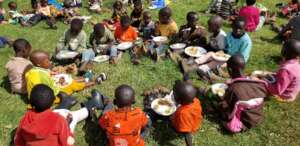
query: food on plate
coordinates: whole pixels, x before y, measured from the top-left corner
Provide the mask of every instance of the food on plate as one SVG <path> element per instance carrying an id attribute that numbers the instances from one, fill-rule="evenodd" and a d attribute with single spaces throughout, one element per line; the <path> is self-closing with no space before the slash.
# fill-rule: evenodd
<path id="1" fill-rule="evenodd" d="M 188 52 L 193 55 L 196 55 L 198 52 L 198 48 L 196 47 L 190 47 L 192 48 L 188 49 Z"/>
<path id="2" fill-rule="evenodd" d="M 162 100 L 164 99 L 158 101 L 158 105 L 171 107 L 172 105 L 172 103 L 170 101 L 166 100 Z"/>

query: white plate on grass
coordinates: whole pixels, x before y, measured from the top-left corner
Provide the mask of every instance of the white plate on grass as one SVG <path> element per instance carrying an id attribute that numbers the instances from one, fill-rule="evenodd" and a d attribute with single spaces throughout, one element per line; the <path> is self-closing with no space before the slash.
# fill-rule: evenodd
<path id="1" fill-rule="evenodd" d="M 158 37 L 154 37 L 153 40 L 155 43 L 166 43 L 168 40 L 168 38 L 164 36 L 156 36 Z"/>
<path id="2" fill-rule="evenodd" d="M 131 42 L 122 42 L 124 43 L 120 43 L 117 47 L 119 50 L 126 50 L 133 47 L 133 43 Z"/>
<path id="3" fill-rule="evenodd" d="M 63 50 L 59 52 L 56 56 L 57 59 L 72 59 L 76 57 L 79 53 L 74 51 L 67 51 Z"/>
<path id="4" fill-rule="evenodd" d="M 67 74 L 56 74 L 58 75 L 54 75 L 52 78 L 54 79 L 56 86 L 60 87 L 61 88 L 67 87 L 67 86 L 71 85 L 71 84 L 73 80 L 71 75 Z"/>
<path id="5" fill-rule="evenodd" d="M 186 46 L 186 44 L 184 43 L 176 43 L 171 45 L 170 44 L 170 48 L 174 50 L 180 50 L 185 48 Z"/>
<path id="6" fill-rule="evenodd" d="M 96 56 L 93 61 L 99 63 L 101 63 L 109 60 L 110 57 L 107 55 L 99 55 L 101 56 Z"/>
<path id="7" fill-rule="evenodd" d="M 197 58 L 202 56 L 204 54 L 208 52 L 203 48 L 198 46 L 191 46 L 186 48 L 185 49 L 185 54 L 187 54 L 189 56 L 193 57 L 197 57 Z"/>
<path id="8" fill-rule="evenodd" d="M 217 84 L 213 84 L 211 87 L 212 93 L 215 95 L 217 95 L 221 97 L 225 95 L 226 90 L 228 87 L 229 86 L 223 83 L 215 83 Z"/>
<path id="9" fill-rule="evenodd" d="M 173 101 L 169 98 L 158 98 L 154 100 L 151 104 L 151 108 L 158 114 L 164 116 L 169 116 L 173 114 L 176 110 L 176 106 L 174 102 L 175 101 Z"/>

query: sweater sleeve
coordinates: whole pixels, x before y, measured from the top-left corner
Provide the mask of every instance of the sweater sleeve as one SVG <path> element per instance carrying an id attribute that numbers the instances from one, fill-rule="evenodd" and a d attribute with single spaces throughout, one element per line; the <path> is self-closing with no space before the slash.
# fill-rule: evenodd
<path id="1" fill-rule="evenodd" d="M 284 69 L 280 69 L 276 75 L 276 83 L 274 84 L 269 84 L 268 87 L 268 91 L 272 94 L 273 94 L 281 96 L 285 91 L 289 85 L 292 81 L 292 78 L 288 71 Z"/>

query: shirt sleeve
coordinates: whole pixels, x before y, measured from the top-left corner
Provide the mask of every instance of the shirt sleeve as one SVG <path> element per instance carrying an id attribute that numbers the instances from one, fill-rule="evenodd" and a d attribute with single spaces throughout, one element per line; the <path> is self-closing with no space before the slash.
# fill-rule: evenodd
<path id="1" fill-rule="evenodd" d="M 19 127 L 17 129 L 14 139 L 14 145 L 17 146 L 25 146 L 25 142 L 22 136 L 21 128 L 20 127 L 22 126 L 22 122 L 21 120 Z"/>
<path id="2" fill-rule="evenodd" d="M 61 117 L 59 121 L 58 120 L 59 128 L 59 143 L 63 146 L 71 146 L 75 144 L 75 141 L 73 135 L 71 133 L 70 128 L 69 128 L 67 123 L 66 120 Z"/>
<path id="3" fill-rule="evenodd" d="M 248 38 L 249 39 L 245 39 L 242 44 L 240 48 L 240 52 L 244 57 L 245 61 L 247 62 L 249 58 L 252 45 L 252 43 L 250 39 Z"/>
<path id="4" fill-rule="evenodd" d="M 271 94 L 273 94 L 281 96 L 285 91 L 292 81 L 292 78 L 288 71 L 284 69 L 280 69 L 276 75 L 276 83 L 274 84 L 270 84 L 268 85 L 268 89 Z"/>

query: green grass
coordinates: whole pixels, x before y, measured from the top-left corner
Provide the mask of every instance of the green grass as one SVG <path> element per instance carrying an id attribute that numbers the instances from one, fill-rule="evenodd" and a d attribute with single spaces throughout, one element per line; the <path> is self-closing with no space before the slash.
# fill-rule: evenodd
<path id="1" fill-rule="evenodd" d="M 298 99 L 296 102 L 287 104 L 278 102 L 271 100 L 266 103 L 264 109 L 265 117 L 265 121 L 257 127 L 246 132 L 234 135 L 230 135 L 223 132 L 218 124 L 205 118 L 201 128 L 194 137 L 194 143 L 196 146 L 203 145 L 226 145 L 230 146 L 235 145 L 300 145 L 300 102 Z M 143 58 L 143 63 L 138 66 L 133 66 L 130 61 L 128 53 L 122 59 L 118 65 L 110 65 L 107 63 L 96 65 L 95 72 L 106 72 L 109 76 L 109 80 L 103 84 L 95 87 L 111 97 L 113 96 L 114 90 L 119 84 L 128 84 L 134 87 L 137 93 L 137 106 L 141 106 L 142 98 L 140 95 L 143 90 L 158 84 L 171 87 L 176 79 L 181 79 L 182 76 L 176 64 L 168 60 L 166 60 L 156 64 L 147 58 Z M 7 84 L 6 72 L 4 67 L 6 63 L 13 54 L 13 50 L 9 48 L 0 49 L 0 81 L 1 85 L 0 92 L 0 146 L 5 146 L 9 145 L 13 132 L 26 109 L 26 105 L 19 95 L 12 95 L 6 90 Z M 0 36 L 7 36 L 13 38 L 25 38 L 30 41 L 34 49 L 41 49 L 53 52 L 57 41 L 64 31 L 69 26 L 59 23 L 59 30 L 47 30 L 44 22 L 32 28 L 23 28 L 18 25 L 0 25 Z M 247 74 L 256 69 L 275 71 L 277 67 L 274 57 L 279 56 L 281 47 L 280 43 L 267 42 L 262 40 L 261 37 L 270 39 L 274 37 L 275 33 L 269 30 L 269 26 L 265 26 L 261 31 L 250 34 L 254 44 L 252 51 L 251 57 L 246 70 Z M 190 10 L 198 11 L 203 10 L 207 7 L 209 0 L 179 0 L 171 5 L 174 13 L 173 17 L 179 26 L 185 23 L 185 14 Z M 159 128 L 155 129 L 151 135 L 146 139 L 147 144 L 151 146 L 166 145 L 176 145 L 180 146 L 184 144 L 183 139 L 177 136 L 169 130 L 163 125 L 158 125 Z M 91 145 L 102 145 L 98 128 L 83 128 L 85 121 L 76 128 L 76 145 L 80 146 Z M 276 2 L 283 2 L 279 0 L 266 0 L 261 2 L 272 10 L 276 10 L 274 6 Z M 30 6 L 30 1 L 20 0 L 15 0 L 18 4 L 20 9 L 28 9 Z M 110 17 L 110 13 L 101 15 L 92 15 L 99 23 L 102 19 Z M 84 101 L 90 90 L 77 93 L 79 100 Z M 207 27 L 208 16 L 201 14 L 200 20 L 200 24 Z M 84 29 L 89 33 L 91 32 L 91 25 L 86 25 Z M 110 8 L 112 1 L 105 0 L 105 6 Z M 284 19 L 278 19 L 278 25 L 288 21 Z M 201 81 L 194 79 L 196 85 L 204 85 Z M 153 11 L 155 20 L 157 17 L 157 11 Z M 226 24 L 225 30 L 229 30 L 229 24 Z M 89 14 L 85 9 L 82 14 Z M 78 105 L 72 109 L 80 108 Z M 4 6 L 9 2 L 5 1 Z"/>

